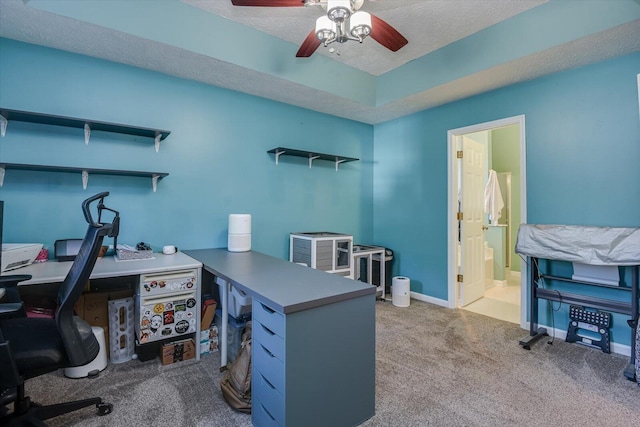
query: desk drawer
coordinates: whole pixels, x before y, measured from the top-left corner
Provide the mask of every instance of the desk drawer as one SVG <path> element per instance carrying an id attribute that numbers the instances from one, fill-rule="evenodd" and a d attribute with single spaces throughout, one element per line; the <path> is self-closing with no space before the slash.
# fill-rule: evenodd
<path id="1" fill-rule="evenodd" d="M 252 400 L 252 421 L 254 426 L 261 427 L 282 427 L 284 424 L 282 426 L 277 422 L 275 418 L 255 395 Z"/>
<path id="2" fill-rule="evenodd" d="M 274 333 L 285 339 L 284 323 L 285 325 L 285 316 L 266 305 L 258 300 L 254 299 L 252 317 L 263 325 L 270 329 Z"/>
<path id="3" fill-rule="evenodd" d="M 285 376 L 284 363 L 272 354 L 264 345 L 257 341 L 252 344 L 253 359 L 252 362 L 254 366 L 266 379 L 269 383 L 284 395 L 285 393 Z"/>
<path id="4" fill-rule="evenodd" d="M 275 421 L 284 426 L 284 406 L 284 398 L 280 392 L 274 388 L 262 374 L 257 370 L 254 371 L 252 389 L 252 395 L 257 398 Z"/>
<path id="5" fill-rule="evenodd" d="M 283 362 L 285 361 L 285 347 L 283 338 L 281 336 L 277 335 L 269 328 L 253 318 L 252 335 L 253 339 L 263 346 L 271 353 Z"/>

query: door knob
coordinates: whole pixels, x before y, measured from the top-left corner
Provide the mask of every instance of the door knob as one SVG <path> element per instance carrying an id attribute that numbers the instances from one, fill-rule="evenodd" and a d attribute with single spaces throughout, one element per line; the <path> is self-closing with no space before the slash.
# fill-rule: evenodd
<path id="1" fill-rule="evenodd" d="M 485 231 L 488 230 L 488 226 L 484 226 L 483 224 L 482 229 L 483 230 Z"/>

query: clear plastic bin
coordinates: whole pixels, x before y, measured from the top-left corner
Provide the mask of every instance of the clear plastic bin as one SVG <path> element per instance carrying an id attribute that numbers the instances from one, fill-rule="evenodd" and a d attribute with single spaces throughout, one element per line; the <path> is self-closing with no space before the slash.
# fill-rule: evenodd
<path id="1" fill-rule="evenodd" d="M 230 314 L 228 318 L 227 341 L 227 358 L 229 363 L 235 360 L 239 352 L 242 340 L 242 334 L 249 319 L 248 317 L 238 318 L 234 318 Z M 220 308 L 216 309 L 216 313 L 214 322 L 218 329 L 218 340 L 222 339 L 222 312 Z M 220 349 L 220 344 L 218 346 Z"/>

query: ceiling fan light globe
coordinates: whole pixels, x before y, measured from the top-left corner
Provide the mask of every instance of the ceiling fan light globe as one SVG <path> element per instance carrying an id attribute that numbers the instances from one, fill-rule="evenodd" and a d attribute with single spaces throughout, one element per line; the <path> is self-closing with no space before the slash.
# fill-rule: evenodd
<path id="1" fill-rule="evenodd" d="M 336 36 L 336 24 L 330 20 L 327 16 L 322 16 L 316 20 L 316 27 L 315 32 L 316 36 L 320 41 L 325 42 L 332 39 Z"/>
<path id="2" fill-rule="evenodd" d="M 368 36 L 371 32 L 371 15 L 366 12 L 360 11 L 355 13 L 351 16 L 350 23 L 350 33 L 353 37 L 357 38 L 361 41 Z"/>
<path id="3" fill-rule="evenodd" d="M 343 22 L 350 17 L 352 10 L 351 0 L 328 0 L 327 5 L 327 15 L 329 19 L 335 22 Z"/>

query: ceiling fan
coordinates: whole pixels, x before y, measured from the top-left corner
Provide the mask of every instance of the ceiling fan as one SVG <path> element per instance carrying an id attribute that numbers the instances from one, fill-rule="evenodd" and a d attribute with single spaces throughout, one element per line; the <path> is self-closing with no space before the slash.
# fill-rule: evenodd
<path id="1" fill-rule="evenodd" d="M 359 11 L 365 0 L 231 0 L 234 6 L 277 7 L 321 6 L 326 10 L 326 14 L 317 19 L 315 28 L 306 36 L 295 57 L 310 57 L 321 44 L 328 45 L 334 42 L 344 43 L 350 40 L 362 42 L 369 35 L 381 45 L 395 52 L 404 46 L 409 42 L 396 29 L 381 19 L 364 11 Z"/>

